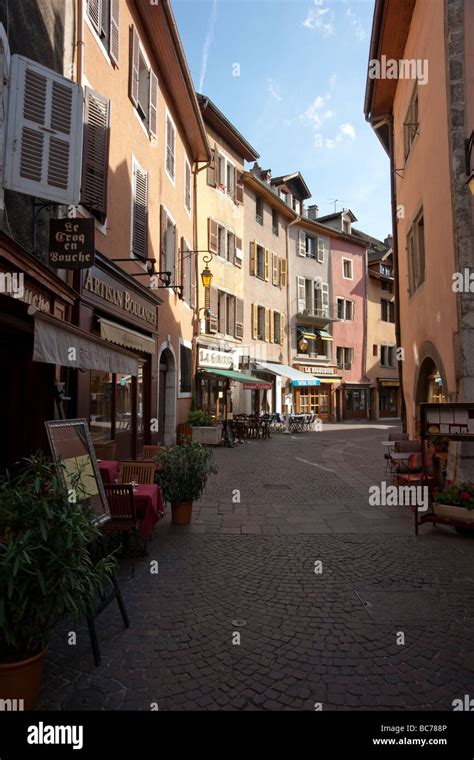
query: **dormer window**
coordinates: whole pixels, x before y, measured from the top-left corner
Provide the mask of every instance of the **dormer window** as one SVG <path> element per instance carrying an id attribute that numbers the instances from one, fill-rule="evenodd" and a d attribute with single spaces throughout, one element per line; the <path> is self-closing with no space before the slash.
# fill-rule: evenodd
<path id="1" fill-rule="evenodd" d="M 349 219 L 345 217 L 342 217 L 342 232 L 346 233 L 347 234 L 351 234 L 351 223 Z"/>

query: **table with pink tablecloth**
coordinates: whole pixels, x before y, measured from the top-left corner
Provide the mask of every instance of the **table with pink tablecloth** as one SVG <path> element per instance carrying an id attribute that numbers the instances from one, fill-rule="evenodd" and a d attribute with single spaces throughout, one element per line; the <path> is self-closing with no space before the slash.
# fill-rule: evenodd
<path id="1" fill-rule="evenodd" d="M 157 523 L 164 512 L 164 503 L 160 488 L 155 484 L 138 484 L 134 489 L 134 497 L 137 517 L 143 517 L 142 528 L 142 535 L 147 540 L 151 540 L 152 531 L 155 524 Z"/>
<path id="2" fill-rule="evenodd" d="M 97 460 L 98 467 L 102 480 L 106 484 L 113 484 L 118 476 L 119 470 L 119 462 L 114 460 Z"/>

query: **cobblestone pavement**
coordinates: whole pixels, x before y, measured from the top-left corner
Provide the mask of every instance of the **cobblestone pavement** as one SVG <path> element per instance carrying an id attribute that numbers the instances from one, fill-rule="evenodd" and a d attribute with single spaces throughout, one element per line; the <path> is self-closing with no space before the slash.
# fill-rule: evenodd
<path id="1" fill-rule="evenodd" d="M 422 526 L 418 539 L 414 535 L 412 511 L 407 507 L 369 507 L 368 486 L 385 481 L 382 441 L 387 438 L 388 425 L 329 425 L 321 432 L 287 436 L 282 434 L 231 449 L 216 449 L 219 473 L 211 478 L 202 500 L 195 505 L 192 526 L 172 526 L 169 515 L 157 526 L 148 558 L 137 561 L 133 578 L 130 564 L 121 566 L 121 586 L 132 623 L 125 631 L 114 603 L 97 620 L 103 665 L 94 668 L 86 627 L 77 628 L 77 646 L 67 646 L 68 625 L 63 626 L 49 646 L 40 709 L 183 710 L 314 710 L 317 702 L 326 710 L 357 709 L 419 709 L 452 710 L 452 700 L 474 694 L 474 541 L 445 527 Z M 152 560 L 159 560 L 159 574 L 149 572 Z"/>

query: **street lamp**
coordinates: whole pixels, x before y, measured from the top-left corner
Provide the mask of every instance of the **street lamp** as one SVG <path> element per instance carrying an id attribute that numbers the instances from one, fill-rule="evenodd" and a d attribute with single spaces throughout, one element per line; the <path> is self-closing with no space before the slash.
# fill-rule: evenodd
<path id="1" fill-rule="evenodd" d="M 213 257 L 211 253 L 207 251 L 207 255 L 203 255 L 203 262 L 205 265 L 205 267 L 201 273 L 201 279 L 203 287 L 208 291 L 211 286 L 213 276 L 211 271 L 208 265 Z"/>
<path id="2" fill-rule="evenodd" d="M 301 336 L 298 342 L 298 347 L 300 351 L 300 352 L 305 353 L 307 350 L 309 345 L 307 339 L 303 336 Z"/>

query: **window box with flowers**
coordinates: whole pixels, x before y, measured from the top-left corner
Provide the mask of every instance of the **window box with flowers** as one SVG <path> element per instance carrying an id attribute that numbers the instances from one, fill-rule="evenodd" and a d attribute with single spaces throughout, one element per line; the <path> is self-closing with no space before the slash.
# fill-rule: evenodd
<path id="1" fill-rule="evenodd" d="M 436 516 L 451 520 L 454 522 L 465 523 L 472 523 L 474 528 L 474 483 L 468 482 L 455 484 L 450 481 L 446 481 L 445 487 L 441 490 L 435 489 L 433 499 L 433 510 Z"/>

